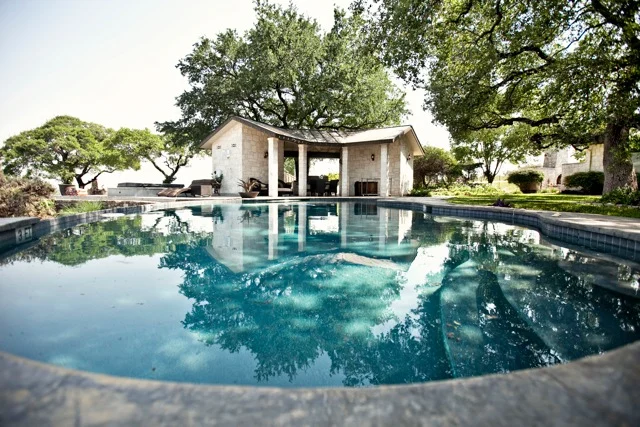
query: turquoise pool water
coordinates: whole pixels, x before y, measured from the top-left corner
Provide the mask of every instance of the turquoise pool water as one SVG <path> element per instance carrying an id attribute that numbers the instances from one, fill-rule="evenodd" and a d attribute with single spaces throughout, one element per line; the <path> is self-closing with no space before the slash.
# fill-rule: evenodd
<path id="1" fill-rule="evenodd" d="M 612 349 L 640 338 L 640 267 L 632 262 L 552 244 L 534 230 L 499 223 L 438 216 L 359 203 L 208 205 L 113 218 L 43 237 L 33 246 L 0 261 L 0 350 L 56 365 L 121 376 L 202 383 L 298 387 L 400 384 L 482 375 L 561 363 Z"/>

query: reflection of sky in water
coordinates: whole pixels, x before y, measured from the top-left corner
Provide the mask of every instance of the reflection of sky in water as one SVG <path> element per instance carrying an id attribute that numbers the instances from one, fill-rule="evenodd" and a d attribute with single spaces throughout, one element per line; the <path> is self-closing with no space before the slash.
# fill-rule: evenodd
<path id="1" fill-rule="evenodd" d="M 124 376 L 209 383 L 285 386 L 363 386 L 375 384 L 417 382 L 543 366 L 602 352 L 635 340 L 640 336 L 640 306 L 637 299 L 640 271 L 637 264 L 550 245 L 535 231 L 504 224 L 424 215 L 420 213 L 352 203 L 294 205 L 213 205 L 114 218 L 44 237 L 36 245 L 0 262 L 0 350 L 68 367 Z"/>

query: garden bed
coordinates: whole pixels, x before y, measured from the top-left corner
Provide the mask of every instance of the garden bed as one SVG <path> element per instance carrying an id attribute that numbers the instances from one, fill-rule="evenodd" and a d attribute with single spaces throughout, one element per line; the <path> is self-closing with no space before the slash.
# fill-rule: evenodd
<path id="1" fill-rule="evenodd" d="M 87 212 L 91 212 L 100 210 L 149 204 L 148 202 L 130 201 L 123 201 L 101 200 L 94 201 L 88 200 L 55 200 L 55 206 L 56 216 L 61 216 Z"/>

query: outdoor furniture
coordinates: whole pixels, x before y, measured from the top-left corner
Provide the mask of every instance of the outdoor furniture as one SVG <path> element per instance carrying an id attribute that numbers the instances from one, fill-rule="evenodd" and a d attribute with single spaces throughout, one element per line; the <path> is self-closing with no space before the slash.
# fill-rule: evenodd
<path id="1" fill-rule="evenodd" d="M 355 181 L 355 196 L 370 196 L 379 194 L 378 189 L 378 179 L 368 178 L 361 181 Z"/>
<path id="2" fill-rule="evenodd" d="M 258 179 L 254 178 L 249 178 L 250 182 L 256 183 L 256 186 L 254 187 L 254 191 L 259 191 L 259 196 L 269 196 L 269 186 L 265 183 Z M 292 195 L 294 190 L 291 183 L 286 183 L 282 180 L 278 179 L 278 185 L 279 183 L 278 192 L 278 196 L 285 195 Z"/>
<path id="3" fill-rule="evenodd" d="M 310 195 L 319 196 L 323 195 L 325 192 L 325 186 L 326 180 L 317 176 L 308 176 L 307 180 L 310 193 Z"/>
<path id="4" fill-rule="evenodd" d="M 250 177 L 249 180 L 250 183 L 254 183 L 253 191 L 257 191 L 259 192 L 258 196 L 268 196 L 268 184 L 265 183 L 258 179 Z"/>
<path id="5" fill-rule="evenodd" d="M 326 192 L 330 195 L 337 195 L 338 189 L 339 180 L 329 180 L 326 187 Z"/>
<path id="6" fill-rule="evenodd" d="M 178 197 L 182 195 L 186 196 L 190 195 L 194 197 L 207 197 L 212 195 L 215 182 L 211 179 L 204 179 L 202 180 L 193 180 L 189 187 L 181 188 L 168 188 L 157 193 L 158 196 L 173 197 Z"/>
<path id="7" fill-rule="evenodd" d="M 126 182 L 122 183 L 118 183 L 116 188 L 182 188 L 185 186 L 182 184 L 165 184 L 141 183 Z"/>
<path id="8" fill-rule="evenodd" d="M 287 183 L 282 180 L 278 179 L 279 186 L 278 189 L 278 196 L 289 195 L 293 195 L 294 191 L 292 187 L 292 183 Z"/>

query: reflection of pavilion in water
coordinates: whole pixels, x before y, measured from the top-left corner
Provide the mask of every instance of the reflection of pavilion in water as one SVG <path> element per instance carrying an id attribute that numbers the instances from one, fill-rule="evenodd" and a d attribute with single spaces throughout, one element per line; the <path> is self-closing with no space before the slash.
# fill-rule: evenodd
<path id="1" fill-rule="evenodd" d="M 248 272 L 264 267 L 271 262 L 287 256 L 327 253 L 341 253 L 356 254 L 356 262 L 374 263 L 382 259 L 409 264 L 416 256 L 417 244 L 411 240 L 411 226 L 414 213 L 410 211 L 385 208 L 363 203 L 322 204 L 304 203 L 293 205 L 271 203 L 273 204 L 244 204 L 239 209 L 237 205 L 218 205 L 214 221 L 211 243 L 207 248 L 208 253 L 219 262 L 234 272 Z M 202 214 L 208 216 L 211 207 L 202 206 Z"/>

